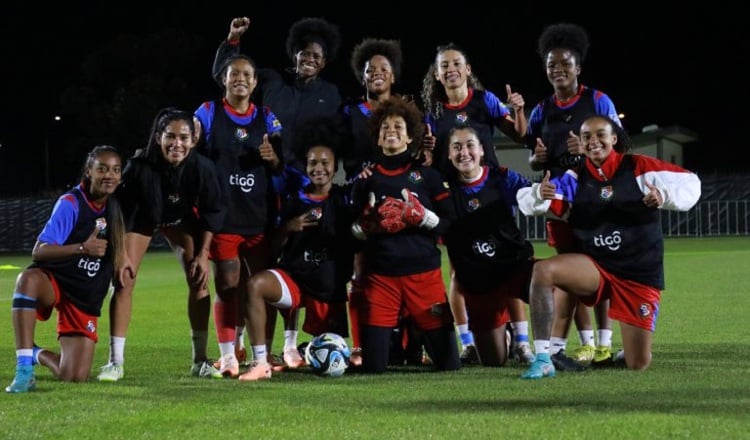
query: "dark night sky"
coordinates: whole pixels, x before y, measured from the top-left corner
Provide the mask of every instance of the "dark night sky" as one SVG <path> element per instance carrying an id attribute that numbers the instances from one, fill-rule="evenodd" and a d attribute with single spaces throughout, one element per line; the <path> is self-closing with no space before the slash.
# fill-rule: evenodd
<path id="1" fill-rule="evenodd" d="M 61 91 L 80 81 L 81 65 L 92 53 L 124 35 L 142 37 L 166 28 L 183 29 L 193 35 L 191 61 L 169 67 L 186 72 L 191 96 L 174 97 L 174 102 L 186 102 L 189 110 L 221 93 L 209 74 L 217 42 L 226 36 L 231 17 L 245 15 L 252 19 L 251 27 L 243 39 L 242 50 L 256 59 L 259 66 L 280 68 L 292 65 L 283 52 L 288 25 L 305 16 L 322 16 L 339 25 L 345 38 L 337 59 L 329 63 L 322 76 L 340 84 L 344 96 L 358 96 L 362 92 L 349 69 L 349 55 L 354 44 L 366 37 L 401 39 L 405 61 L 398 92 L 418 95 L 421 81 L 438 45 L 453 41 L 467 49 L 473 69 L 485 86 L 504 100 L 506 82 L 525 97 L 528 109 L 551 92 L 539 57 L 535 53 L 537 37 L 545 25 L 562 21 L 577 22 L 588 29 L 592 42 L 580 82 L 608 93 L 620 112 L 627 114 L 624 125 L 632 135 L 648 124 L 683 126 L 697 133 L 700 141 L 688 146 L 686 165 L 704 174 L 717 170 L 750 171 L 749 156 L 739 131 L 748 124 L 740 106 L 747 101 L 747 91 L 739 79 L 746 76 L 750 45 L 750 31 L 739 11 L 676 10 L 656 13 L 639 10 L 614 11 L 617 6 L 598 3 L 591 9 L 539 12 L 532 6 L 506 6 L 503 11 L 457 8 L 419 15 L 403 14 L 398 6 L 363 4 L 342 9 L 324 6 L 300 8 L 284 1 L 285 8 L 224 8 L 218 12 L 189 9 L 186 3 L 169 3 L 166 10 L 125 8 L 118 6 L 32 11 L 6 7 L 0 22 L 3 63 L 0 91 L 4 100 L 0 129 L 0 194 L 25 194 L 37 191 L 44 180 L 40 159 L 48 120 L 59 111 Z M 78 168 L 69 171 L 66 182 L 74 181 Z M 149 66 L 133 66 L 135 71 Z"/>

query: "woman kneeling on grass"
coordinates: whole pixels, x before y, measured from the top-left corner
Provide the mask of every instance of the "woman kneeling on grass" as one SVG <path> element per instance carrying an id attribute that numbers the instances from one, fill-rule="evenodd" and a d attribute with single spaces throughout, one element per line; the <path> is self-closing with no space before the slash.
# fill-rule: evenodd
<path id="1" fill-rule="evenodd" d="M 97 321 L 116 266 L 132 273 L 132 268 L 124 254 L 124 229 L 120 206 L 112 195 L 120 183 L 122 170 L 122 157 L 115 148 L 108 146 L 97 146 L 87 155 L 82 182 L 59 198 L 32 251 L 33 263 L 18 276 L 12 298 L 12 317 L 15 334 L 17 362 L 15 378 L 5 390 L 10 393 L 23 393 L 35 389 L 34 365 L 41 364 L 49 368 L 62 381 L 79 382 L 87 380 L 90 373 L 97 339 Z M 37 347 L 33 342 L 36 320 L 48 320 L 54 308 L 58 310 L 57 330 L 60 347 L 60 354 Z"/>
<path id="2" fill-rule="evenodd" d="M 539 262 L 534 266 L 530 290 L 530 301 L 536 360 L 522 376 L 525 380 L 555 376 L 555 369 L 549 357 L 550 336 L 555 309 L 554 292 L 563 296 L 564 304 L 580 299 L 588 307 L 610 298 L 609 318 L 620 321 L 625 363 L 632 370 L 644 370 L 650 365 L 652 337 L 658 315 L 661 291 L 664 287 L 663 246 L 659 209 L 687 211 L 697 203 L 701 193 L 701 182 L 695 174 L 673 164 L 642 155 L 624 153 L 629 147 L 627 136 L 618 125 L 606 116 L 597 115 L 585 118 L 580 131 L 580 140 L 586 159 L 583 164 L 552 180 L 548 172 L 540 183 L 519 190 L 517 194 L 520 209 L 526 215 L 539 215 L 547 213 L 568 221 L 580 245 L 581 253 L 560 254 Z M 623 360 L 623 356 L 615 356 L 614 362 Z"/>
<path id="3" fill-rule="evenodd" d="M 299 308 L 306 308 L 303 331 L 313 335 L 331 332 L 348 337 L 347 302 L 347 282 L 351 279 L 354 254 L 354 240 L 349 231 L 353 218 L 349 201 L 349 185 L 333 184 L 337 164 L 338 128 L 334 118 L 323 116 L 309 121 L 298 127 L 296 157 L 305 159 L 307 179 L 303 178 L 293 165 L 287 165 L 284 173 L 277 180 L 279 193 L 283 195 L 281 206 L 281 227 L 275 232 L 272 247 L 279 255 L 278 263 L 274 268 L 262 271 L 252 276 L 246 300 L 245 320 L 250 338 L 254 360 L 247 372 L 239 376 L 239 381 L 253 381 L 271 378 L 272 368 L 268 361 L 266 341 L 267 305 L 281 310 L 286 318 L 294 316 Z M 288 327 L 285 331 L 284 359 L 288 368 L 298 368 L 306 365 L 296 346 L 296 330 Z"/>

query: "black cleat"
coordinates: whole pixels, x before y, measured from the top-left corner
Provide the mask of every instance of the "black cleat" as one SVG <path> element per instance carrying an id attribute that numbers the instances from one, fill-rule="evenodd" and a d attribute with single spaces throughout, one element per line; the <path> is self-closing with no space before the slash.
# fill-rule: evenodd
<path id="1" fill-rule="evenodd" d="M 574 372 L 580 372 L 585 371 L 587 367 L 579 363 L 565 354 L 564 350 L 562 350 L 557 353 L 550 356 L 551 360 L 557 371 Z"/>

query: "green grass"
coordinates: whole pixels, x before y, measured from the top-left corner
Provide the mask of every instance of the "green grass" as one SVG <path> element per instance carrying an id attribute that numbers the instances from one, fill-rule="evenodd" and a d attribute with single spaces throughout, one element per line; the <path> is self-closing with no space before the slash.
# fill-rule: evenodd
<path id="1" fill-rule="evenodd" d="M 44 367 L 37 367 L 38 390 L 24 395 L 0 394 L 0 436 L 5 439 L 56 438 L 98 439 L 171 438 L 354 438 L 358 439 L 423 438 L 471 439 L 476 438 L 629 438 L 747 438 L 749 433 L 750 384 L 748 314 L 750 307 L 747 271 L 750 266 L 750 238 L 675 239 L 666 241 L 666 288 L 654 341 L 654 360 L 648 371 L 599 370 L 576 374 L 560 372 L 555 380 L 523 381 L 518 376 L 524 369 L 512 363 L 503 368 L 468 367 L 454 373 L 437 373 L 421 368 L 401 368 L 379 376 L 347 374 L 340 378 L 322 378 L 306 372 L 277 373 L 270 381 L 249 384 L 231 380 L 200 380 L 189 377 L 190 347 L 184 283 L 173 254 L 156 252 L 148 254 L 139 277 L 127 346 L 125 379 L 111 385 L 94 380 L 83 384 L 58 383 Z M 11 383 L 15 362 L 10 301 L 17 269 L 0 269 L 0 349 L 0 386 Z M 106 313 L 100 321 L 100 342 L 97 347 L 95 368 L 106 362 L 108 329 Z M 55 325 L 51 322 L 38 324 L 36 340 L 43 346 L 55 346 Z M 0 265 L 26 266 L 29 255 L 0 257 Z M 545 244 L 536 244 L 539 257 L 552 254 Z M 210 346 L 212 356 L 219 354 L 214 338 Z M 615 327 L 615 346 L 619 346 L 619 327 Z M 571 344 L 574 348 L 578 338 L 571 334 Z M 277 335 L 276 346 L 284 341 Z"/>

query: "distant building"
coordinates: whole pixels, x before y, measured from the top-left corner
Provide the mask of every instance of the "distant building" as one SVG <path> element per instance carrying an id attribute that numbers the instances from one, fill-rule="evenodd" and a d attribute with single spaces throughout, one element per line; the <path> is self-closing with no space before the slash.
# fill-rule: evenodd
<path id="1" fill-rule="evenodd" d="M 654 125 L 645 127 L 641 133 L 630 135 L 634 147 L 632 152 L 652 156 L 684 167 L 684 157 L 683 150 L 686 144 L 697 141 L 697 134 L 686 128 L 677 125 L 663 128 Z M 539 174 L 531 170 L 528 161 L 531 152 L 522 145 L 515 142 L 497 130 L 493 139 L 496 154 L 500 163 L 505 166 L 528 176 Z"/>

